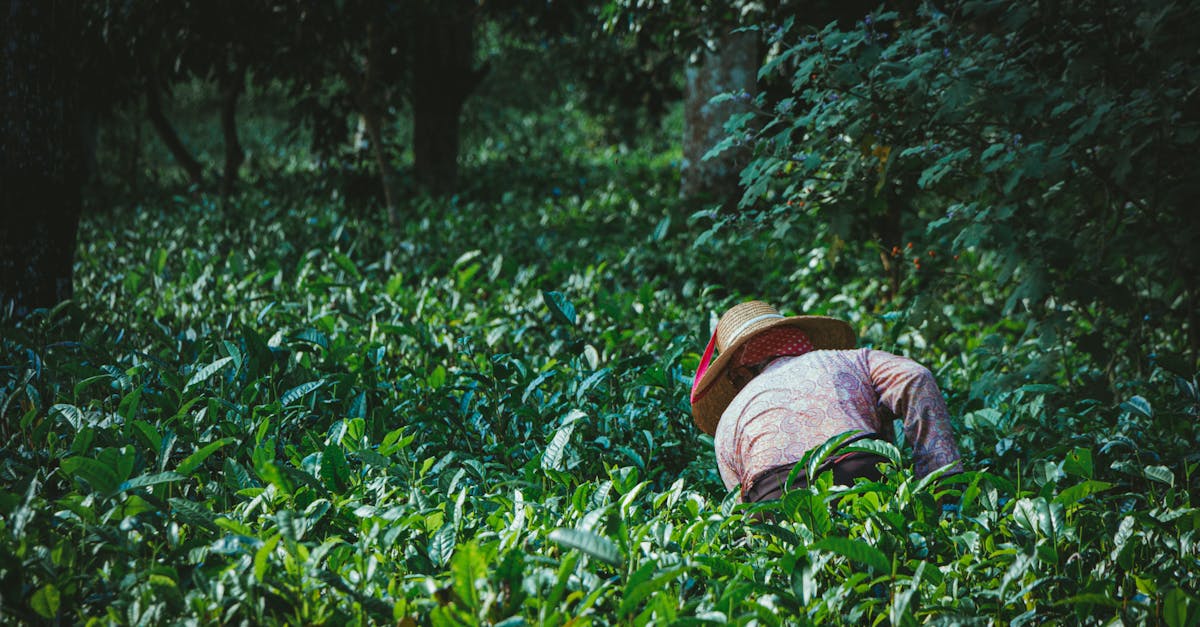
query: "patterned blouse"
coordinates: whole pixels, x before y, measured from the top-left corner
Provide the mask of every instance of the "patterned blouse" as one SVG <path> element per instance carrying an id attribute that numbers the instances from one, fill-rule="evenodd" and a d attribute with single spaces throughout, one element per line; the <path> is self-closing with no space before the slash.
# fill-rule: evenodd
<path id="1" fill-rule="evenodd" d="M 796 464 L 808 450 L 820 445 L 832 437 L 851 430 L 859 430 L 892 440 L 891 416 L 881 416 L 882 407 L 902 419 L 906 439 L 913 445 L 916 475 L 922 476 L 961 458 L 948 420 L 946 404 L 930 371 L 909 359 L 873 349 L 817 350 L 798 356 L 776 358 L 757 376 L 750 380 L 724 411 L 714 437 L 719 471 L 728 490 L 740 484 L 746 491 L 761 474 L 779 466 Z"/>

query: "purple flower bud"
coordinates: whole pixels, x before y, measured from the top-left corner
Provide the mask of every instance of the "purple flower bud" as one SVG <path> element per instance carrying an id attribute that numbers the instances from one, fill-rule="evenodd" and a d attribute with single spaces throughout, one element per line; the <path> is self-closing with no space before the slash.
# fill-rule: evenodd
<path id="1" fill-rule="evenodd" d="M 950 52 L 948 48 L 943 48 L 943 49 L 942 53 L 944 58 L 948 58 L 950 56 Z"/>

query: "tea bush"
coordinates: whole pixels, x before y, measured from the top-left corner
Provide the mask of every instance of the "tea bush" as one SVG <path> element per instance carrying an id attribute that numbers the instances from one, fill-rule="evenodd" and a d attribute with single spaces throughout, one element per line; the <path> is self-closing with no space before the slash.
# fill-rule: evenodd
<path id="1" fill-rule="evenodd" d="M 224 208 L 185 198 L 93 215 L 84 222 L 76 302 L 5 328 L 3 333 L 0 592 L 4 617 L 24 622 L 123 623 L 678 624 L 780 624 L 1110 622 L 1193 624 L 1197 619 L 1197 379 L 1160 368 L 1117 385 L 1116 398 L 1096 399 L 1057 370 L 1031 371 L 1022 362 L 1047 344 L 967 298 L 935 304 L 948 330 L 934 341 L 906 322 L 908 309 L 879 304 L 869 255 L 840 258 L 798 226 L 782 241 L 735 227 L 714 231 L 677 202 L 669 171 L 655 158 L 634 157 L 624 164 L 591 164 L 590 183 L 519 187 L 499 198 L 415 201 L 403 230 L 382 230 L 378 219 L 313 188 L 248 195 Z M 970 472 L 952 480 L 913 477 L 904 445 L 876 448 L 893 460 L 882 481 L 840 489 L 826 476 L 772 504 L 742 506 L 717 480 L 711 440 L 692 427 L 685 393 L 714 314 L 749 295 L 851 320 L 869 344 L 910 354 L 932 366 L 946 390 Z M 972 258 L 974 277 L 996 273 L 994 258 Z M 989 303 L 1003 296 L 982 279 L 974 287 Z"/>

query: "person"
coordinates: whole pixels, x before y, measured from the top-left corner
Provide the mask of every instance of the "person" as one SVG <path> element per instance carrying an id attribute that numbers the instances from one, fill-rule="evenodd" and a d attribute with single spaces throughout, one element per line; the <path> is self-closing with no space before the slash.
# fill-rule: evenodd
<path id="1" fill-rule="evenodd" d="M 913 447 L 916 475 L 921 476 L 953 463 L 961 471 L 960 455 L 950 425 L 945 401 L 930 371 L 911 359 L 870 348 L 855 349 L 855 333 L 847 322 L 824 316 L 784 316 L 764 301 L 749 301 L 730 308 L 719 320 L 698 367 L 690 397 L 695 425 L 714 438 L 719 473 L 728 490 L 740 485 L 742 502 L 755 502 L 780 497 L 788 474 L 805 453 L 839 434 L 858 430 L 843 446 L 864 438 L 893 439 L 892 416 L 902 419 L 904 434 Z M 833 453 L 821 470 L 830 469 L 837 484 L 852 485 L 856 478 L 880 479 L 877 464 L 885 459 L 867 452 Z"/>

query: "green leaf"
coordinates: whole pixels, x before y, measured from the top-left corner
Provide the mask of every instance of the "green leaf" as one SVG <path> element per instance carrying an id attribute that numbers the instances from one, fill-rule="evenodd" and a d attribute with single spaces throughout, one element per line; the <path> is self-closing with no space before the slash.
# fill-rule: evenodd
<path id="1" fill-rule="evenodd" d="M 1006 145 L 1002 143 L 994 143 L 984 150 L 980 156 L 980 162 L 986 162 L 992 159 L 997 154 L 1005 149 Z"/>
<path id="2" fill-rule="evenodd" d="M 336 251 L 329 251 L 331 257 L 337 266 L 356 281 L 361 280 L 362 276 L 357 267 L 349 257 Z"/>
<path id="3" fill-rule="evenodd" d="M 228 355 L 233 361 L 235 371 L 240 371 L 245 360 L 244 354 L 236 344 L 228 340 L 223 340 L 222 344 Z"/>
<path id="4" fill-rule="evenodd" d="M 367 399 L 365 391 L 360 391 L 352 398 L 347 411 L 347 416 L 354 418 L 365 418 L 367 414 Z"/>
<path id="5" fill-rule="evenodd" d="M 576 324 L 576 311 L 574 306 L 567 300 L 563 294 L 555 291 L 542 291 L 543 301 L 551 312 L 552 316 L 561 322 L 573 326 Z"/>
<path id="6" fill-rule="evenodd" d="M 840 536 L 829 536 L 810 545 L 810 549 L 820 549 L 832 552 L 869 567 L 878 573 L 884 574 L 891 572 L 891 563 L 887 556 L 879 549 L 864 542 Z"/>
<path id="7" fill-rule="evenodd" d="M 1153 418 L 1153 411 L 1151 405 L 1144 397 L 1139 396 L 1135 396 L 1120 405 L 1127 411 L 1138 414 L 1146 418 Z"/>
<path id="8" fill-rule="evenodd" d="M 83 413 L 78 407 L 68 404 L 56 404 L 50 407 L 49 413 L 52 415 L 56 413 L 62 417 L 73 429 L 77 431 L 83 427 L 85 420 Z"/>
<path id="9" fill-rule="evenodd" d="M 310 520 L 307 516 L 288 509 L 283 509 L 276 512 L 274 516 L 277 530 L 286 542 L 289 551 L 296 551 L 295 547 L 304 537 L 310 527 Z"/>
<path id="10" fill-rule="evenodd" d="M 1143 473 L 1146 478 L 1166 484 L 1170 486 L 1174 485 L 1175 479 L 1174 475 L 1169 468 L 1159 465 L 1155 466 L 1147 466 L 1143 469 Z"/>
<path id="11" fill-rule="evenodd" d="M 867 438 L 852 443 L 837 451 L 839 454 L 853 452 L 867 452 L 887 458 L 893 466 L 901 466 L 901 454 L 899 449 L 895 445 L 888 441 L 872 438 Z"/>
<path id="12" fill-rule="evenodd" d="M 802 459 L 803 467 L 810 482 L 815 480 L 818 474 L 818 469 L 834 452 L 839 450 L 843 443 L 862 432 L 856 430 L 852 430 L 833 436 L 819 446 L 807 452 Z M 797 472 L 794 467 L 788 478 L 789 482 Z"/>
<path id="13" fill-rule="evenodd" d="M 1093 592 L 1078 594 L 1052 603 L 1052 605 L 1059 606 L 1074 607 L 1078 605 L 1089 606 L 1099 605 L 1098 606 L 1117 608 L 1122 607 L 1122 602 L 1106 594 L 1100 593 Z"/>
<path id="14" fill-rule="evenodd" d="M 215 523 L 215 515 L 201 504 L 182 498 L 170 498 L 170 502 L 173 514 L 183 523 L 206 529 L 213 532 L 218 532 L 219 528 Z"/>
<path id="15" fill-rule="evenodd" d="M 255 469 L 260 478 L 265 482 L 273 485 L 284 494 L 290 495 L 294 493 L 295 487 L 290 479 L 284 472 L 281 466 L 271 461 L 263 461 L 255 464 Z"/>
<path id="16" fill-rule="evenodd" d="M 61 596 L 59 590 L 52 584 L 48 583 L 37 590 L 33 595 L 30 602 L 35 612 L 46 619 L 52 619 L 57 616 L 60 605 L 60 600 Z"/>
<path id="17" fill-rule="evenodd" d="M 1113 484 L 1105 482 L 1092 480 L 1087 480 L 1066 489 L 1059 493 L 1053 500 L 1055 502 L 1065 504 L 1075 503 L 1093 494 L 1105 491 L 1112 488 Z"/>
<path id="18" fill-rule="evenodd" d="M 392 454 L 405 448 L 414 440 L 414 436 L 405 436 L 403 427 L 390 431 L 385 437 L 377 450 L 380 455 L 387 456 Z"/>
<path id="19" fill-rule="evenodd" d="M 188 478 L 182 474 L 168 471 L 159 473 L 142 475 L 123 482 L 117 487 L 116 492 L 118 493 L 138 488 L 167 483 L 172 483 Z"/>
<path id="20" fill-rule="evenodd" d="M 611 368 L 605 367 L 595 372 L 582 382 L 576 392 L 576 400 L 581 401 L 588 392 L 611 373 Z"/>
<path id="21" fill-rule="evenodd" d="M 112 467 L 97 460 L 84 457 L 76 456 L 64 459 L 61 463 L 62 470 L 69 475 L 83 479 L 94 490 L 103 494 L 114 494 L 121 482 L 115 471 Z"/>
<path id="22" fill-rule="evenodd" d="M 208 444 L 194 452 L 182 461 L 175 470 L 182 475 L 189 475 L 201 465 L 205 459 L 206 459 L 219 449 L 236 441 L 234 437 L 226 437 Z"/>
<path id="23" fill-rule="evenodd" d="M 316 329 L 312 328 L 307 328 L 295 335 L 292 339 L 313 344 L 323 349 L 329 349 L 329 339 L 327 335 Z"/>
<path id="24" fill-rule="evenodd" d="M 450 563 L 450 567 L 452 578 L 452 587 L 464 604 L 473 611 L 479 611 L 481 602 L 476 582 L 481 579 L 486 579 L 488 571 L 488 562 L 480 550 L 476 542 L 472 541 L 461 546 L 456 550 Z"/>
<path id="25" fill-rule="evenodd" d="M 620 567 L 624 561 L 616 545 L 608 539 L 591 532 L 574 529 L 559 528 L 552 531 L 549 535 L 550 540 L 568 549 L 575 549 L 587 555 L 616 567 Z"/>
<path id="26" fill-rule="evenodd" d="M 326 383 L 324 378 L 304 383 L 292 388 L 283 394 L 280 399 L 280 403 L 285 406 L 289 405 L 315 390 L 321 387 Z"/>
<path id="27" fill-rule="evenodd" d="M 153 451 L 157 451 L 162 444 L 162 438 L 153 425 L 141 420 L 134 420 L 132 425 L 139 435 L 144 439 L 147 446 Z M 140 393 L 139 389 L 134 393 Z"/>
<path id="28" fill-rule="evenodd" d="M 185 392 L 194 386 L 203 382 L 221 370 L 233 361 L 233 357 L 226 357 L 220 358 L 196 371 L 184 387 Z"/>
<path id="29" fill-rule="evenodd" d="M 232 489 L 236 490 L 240 490 L 252 487 L 255 485 L 248 472 L 245 468 L 231 457 L 226 457 L 224 461 L 224 472 L 226 485 Z"/>
<path id="30" fill-rule="evenodd" d="M 552 440 L 548 445 L 542 456 L 541 465 L 542 469 L 547 469 L 559 471 L 563 470 L 562 463 L 562 458 L 566 447 L 569 442 L 574 429 L 574 422 L 559 428 L 556 432 Z"/>
<path id="31" fill-rule="evenodd" d="M 927 562 L 920 561 L 911 579 L 909 585 L 905 586 L 895 594 L 889 612 L 890 625 L 916 625 L 916 621 L 910 610 L 911 602 L 919 587 Z"/>
<path id="32" fill-rule="evenodd" d="M 1063 464 L 1063 472 L 1067 474 L 1090 479 L 1094 477 L 1094 469 L 1091 449 L 1076 447 L 1069 452 L 1065 458 Z"/>
<path id="33" fill-rule="evenodd" d="M 454 551 L 456 539 L 456 535 L 454 527 L 452 523 L 446 523 L 431 537 L 429 547 L 429 555 L 431 560 L 438 566 L 444 565 Z"/>
<path id="34" fill-rule="evenodd" d="M 435 390 L 440 388 L 445 384 L 447 376 L 446 369 L 440 365 L 433 370 L 427 378 L 426 382 L 430 388 Z"/>
<path id="35" fill-rule="evenodd" d="M 1180 588 L 1176 587 L 1170 590 L 1163 599 L 1163 619 L 1168 627 L 1191 627 L 1196 625 L 1198 616 L 1195 610 L 1196 602 L 1192 597 Z"/>
<path id="36" fill-rule="evenodd" d="M 671 220 L 670 214 L 661 219 L 656 227 L 651 239 L 655 242 L 661 242 L 666 238 L 670 228 Z"/>
<path id="37" fill-rule="evenodd" d="M 269 562 L 270 554 L 274 551 L 283 536 L 276 534 L 262 544 L 256 552 L 254 559 L 254 575 L 256 580 L 260 583 L 264 582 Z"/>
<path id="38" fill-rule="evenodd" d="M 321 462 L 320 473 L 329 489 L 338 491 L 345 490 L 351 483 L 351 471 L 341 447 L 334 444 L 327 445 L 321 455 Z"/>
<path id="39" fill-rule="evenodd" d="M 656 562 L 648 561 L 632 575 L 625 587 L 623 597 L 617 612 L 617 616 L 626 616 L 636 611 L 641 601 L 660 592 L 671 581 L 684 572 L 685 568 L 681 566 L 668 569 L 650 579 L 650 575 L 656 570 Z"/>

